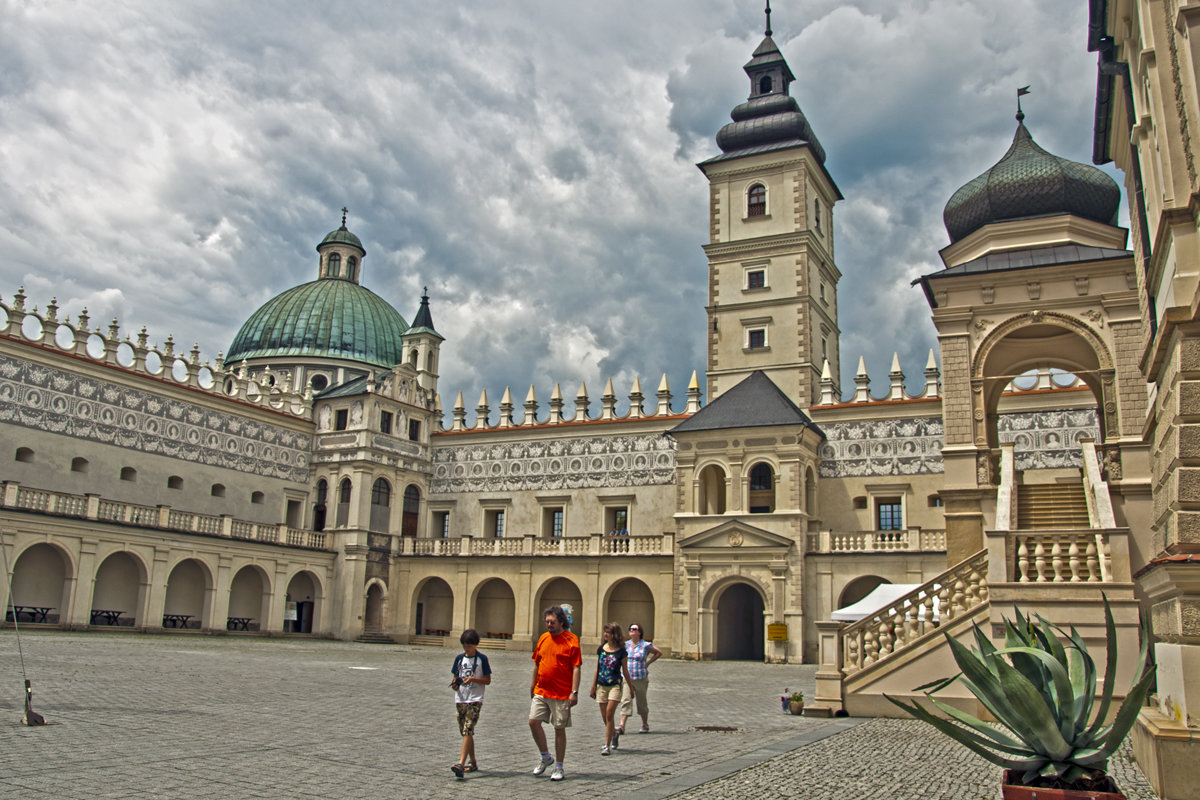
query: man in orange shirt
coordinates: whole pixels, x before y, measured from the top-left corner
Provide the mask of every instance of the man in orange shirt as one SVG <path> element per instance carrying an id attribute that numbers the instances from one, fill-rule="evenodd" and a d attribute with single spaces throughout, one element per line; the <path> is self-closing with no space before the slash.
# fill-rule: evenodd
<path id="1" fill-rule="evenodd" d="M 532 656 L 535 663 L 531 685 L 531 702 L 529 722 L 533 737 L 541 755 L 540 761 L 532 773 L 536 776 L 542 775 L 550 765 L 554 765 L 550 780 L 559 781 L 564 779 L 563 761 L 566 747 L 566 728 L 571 726 L 570 709 L 577 704 L 582 662 L 579 641 L 567 628 L 567 615 L 561 606 L 553 606 L 545 609 L 544 616 L 547 630 L 539 638 Z M 551 756 L 543 726 L 548 720 L 555 729 L 555 755 Z"/>

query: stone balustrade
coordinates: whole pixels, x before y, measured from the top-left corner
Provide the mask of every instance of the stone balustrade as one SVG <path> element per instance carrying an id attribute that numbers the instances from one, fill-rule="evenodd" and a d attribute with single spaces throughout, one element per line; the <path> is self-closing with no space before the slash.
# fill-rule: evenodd
<path id="1" fill-rule="evenodd" d="M 841 631 L 841 673 L 848 676 L 886 658 L 893 653 L 913 643 L 919 638 L 954 619 L 972 612 L 988 601 L 988 552 L 983 550 L 874 613 L 844 627 Z"/>
<path id="2" fill-rule="evenodd" d="M 583 536 L 547 538 L 534 535 L 510 536 L 499 538 L 468 537 L 452 538 L 422 538 L 404 537 L 400 555 L 449 557 L 516 556 L 672 556 L 674 549 L 674 535 L 670 533 L 612 538 L 598 533 Z"/>
<path id="3" fill-rule="evenodd" d="M 897 531 L 823 531 L 807 534 L 807 552 L 811 554 L 898 552 L 920 551 L 927 552 L 944 552 L 946 548 L 946 535 L 944 530 L 925 530 L 918 527 Z"/>
<path id="4" fill-rule="evenodd" d="M 175 509 L 168 506 L 148 506 L 105 499 L 96 494 L 77 495 L 25 487 L 16 482 L 8 481 L 2 484 L 3 489 L 0 493 L 0 508 L 28 511 L 52 515 L 108 522 L 146 528 L 239 539 L 315 549 L 326 549 L 326 534 L 322 532 L 290 528 L 283 524 L 262 523 L 239 520 L 227 515 L 214 516 Z"/>
<path id="5" fill-rule="evenodd" d="M 218 358 L 215 366 L 201 362 L 198 343 L 186 354 L 176 353 L 173 338 L 169 335 L 162 347 L 149 344 L 149 335 L 144 326 L 134 339 L 127 335 L 122 340 L 118 320 L 114 318 L 105 332 L 98 326 L 93 332 L 87 328 L 91 320 L 85 307 L 74 324 L 60 316 L 56 299 L 51 300 L 43 314 L 26 310 L 23 287 L 14 296 L 10 304 L 0 303 L 0 335 L 48 349 L 221 397 L 268 408 L 301 418 L 311 418 L 311 395 L 296 392 L 287 387 L 263 385 L 247 375 L 245 369 L 231 370 Z"/>

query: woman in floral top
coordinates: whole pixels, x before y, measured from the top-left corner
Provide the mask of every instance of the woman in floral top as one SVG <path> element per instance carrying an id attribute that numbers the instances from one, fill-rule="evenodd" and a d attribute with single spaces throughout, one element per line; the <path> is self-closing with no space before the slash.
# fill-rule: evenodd
<path id="1" fill-rule="evenodd" d="M 613 621 L 603 627 L 603 642 L 597 651 L 598 662 L 591 689 L 590 695 L 597 700 L 605 727 L 605 739 L 601 751 L 601 755 L 610 755 L 610 748 L 616 748 L 618 741 L 615 729 L 615 716 L 622 692 L 622 683 L 629 683 L 629 673 L 626 663 L 627 654 L 624 647 L 621 626 Z"/>
<path id="2" fill-rule="evenodd" d="M 637 711 L 642 720 L 641 733 L 649 733 L 648 718 L 649 709 L 647 695 L 649 677 L 648 666 L 661 657 L 662 652 L 649 641 L 643 640 L 643 629 L 640 623 L 632 623 L 629 628 L 629 640 L 625 642 L 630 680 L 626 682 L 621 699 L 621 716 L 620 723 L 616 730 L 616 737 L 624 733 L 626 720 L 632 714 L 634 697 L 637 703 Z"/>

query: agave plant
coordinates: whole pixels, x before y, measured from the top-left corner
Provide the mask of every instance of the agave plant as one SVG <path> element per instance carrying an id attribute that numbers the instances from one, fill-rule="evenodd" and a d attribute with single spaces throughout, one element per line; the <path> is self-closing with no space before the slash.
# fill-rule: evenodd
<path id="1" fill-rule="evenodd" d="M 1021 783 L 1028 784 L 1040 777 L 1056 776 L 1067 785 L 1083 779 L 1100 779 L 1106 773 L 1109 758 L 1128 734 L 1149 691 L 1155 673 L 1146 665 L 1147 631 L 1143 631 L 1138 675 L 1111 723 L 1106 724 L 1112 702 L 1117 656 L 1116 628 L 1105 596 L 1106 660 L 1102 689 L 1097 693 L 1098 672 L 1087 647 L 1073 626 L 1068 633 L 1039 615 L 1037 624 L 1016 610 L 1016 622 L 1005 619 L 1005 647 L 997 649 L 976 625 L 974 632 L 977 649 L 970 649 L 946 634 L 960 674 L 919 687 L 933 706 L 950 719 L 938 716 L 918 703 L 886 698 L 918 719 L 928 723 L 994 764 L 1022 772 Z M 932 696 L 956 681 L 962 681 L 1000 725 L 991 725 Z"/>

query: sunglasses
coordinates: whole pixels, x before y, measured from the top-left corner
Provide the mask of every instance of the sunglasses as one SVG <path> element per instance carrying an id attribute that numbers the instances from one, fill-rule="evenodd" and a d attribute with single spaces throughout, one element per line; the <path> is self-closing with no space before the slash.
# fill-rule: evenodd
<path id="1" fill-rule="evenodd" d="M 635 626 L 634 627 L 630 627 L 629 630 L 631 632 L 640 632 L 640 628 L 639 628 Z"/>

